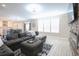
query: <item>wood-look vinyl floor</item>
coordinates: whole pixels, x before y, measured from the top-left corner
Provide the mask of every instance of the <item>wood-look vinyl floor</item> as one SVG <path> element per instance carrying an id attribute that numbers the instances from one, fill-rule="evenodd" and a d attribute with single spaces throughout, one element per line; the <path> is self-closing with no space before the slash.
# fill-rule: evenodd
<path id="1" fill-rule="evenodd" d="M 47 36 L 46 43 L 53 44 L 53 45 L 49 53 L 48 52 L 48 56 L 75 56 L 75 55 L 71 48 L 70 47 L 69 40 L 65 38 L 61 38 L 52 36 Z"/>

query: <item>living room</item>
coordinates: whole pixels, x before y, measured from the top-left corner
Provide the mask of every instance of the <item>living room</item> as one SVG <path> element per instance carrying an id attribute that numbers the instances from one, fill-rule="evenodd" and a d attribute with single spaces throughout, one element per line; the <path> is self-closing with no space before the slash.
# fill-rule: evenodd
<path id="1" fill-rule="evenodd" d="M 74 56 L 75 54 L 73 50 L 70 46 L 69 37 L 70 39 L 70 31 L 71 29 L 70 24 L 75 18 L 74 14 L 74 10 L 73 3 L 39 3 L 35 4 L 29 3 L 0 3 L 0 55 L 3 56 Z"/>

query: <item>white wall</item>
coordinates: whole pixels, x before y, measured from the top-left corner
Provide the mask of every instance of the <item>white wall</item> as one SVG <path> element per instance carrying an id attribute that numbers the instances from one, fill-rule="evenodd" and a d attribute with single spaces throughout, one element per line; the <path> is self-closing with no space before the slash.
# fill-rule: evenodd
<path id="1" fill-rule="evenodd" d="M 62 16 L 61 14 L 60 21 L 60 36 L 67 37 L 69 36 L 69 23 L 68 25 L 69 21 L 68 14 L 63 14 Z"/>

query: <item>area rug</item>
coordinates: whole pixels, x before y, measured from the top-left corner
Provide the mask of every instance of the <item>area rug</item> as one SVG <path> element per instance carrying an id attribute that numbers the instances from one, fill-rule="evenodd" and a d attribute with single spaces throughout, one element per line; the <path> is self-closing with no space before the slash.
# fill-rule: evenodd
<path id="1" fill-rule="evenodd" d="M 37 56 L 47 56 L 51 49 L 52 46 L 54 46 L 46 43 L 43 45 L 43 47 L 42 51 L 37 54 Z M 15 56 L 26 56 L 26 55 L 22 53 L 20 49 L 18 49 L 14 52 L 15 54 Z"/>
<path id="2" fill-rule="evenodd" d="M 52 45 L 45 43 L 43 47 L 42 52 L 38 53 L 38 56 L 44 56 L 48 55 L 49 51 L 50 52 Z"/>

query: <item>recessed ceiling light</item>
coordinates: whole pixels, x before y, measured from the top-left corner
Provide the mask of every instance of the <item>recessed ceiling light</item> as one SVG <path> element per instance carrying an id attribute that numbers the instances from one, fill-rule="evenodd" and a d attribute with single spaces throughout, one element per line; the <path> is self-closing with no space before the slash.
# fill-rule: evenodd
<path id="1" fill-rule="evenodd" d="M 6 7 L 6 5 L 4 4 L 2 4 L 2 7 Z"/>

